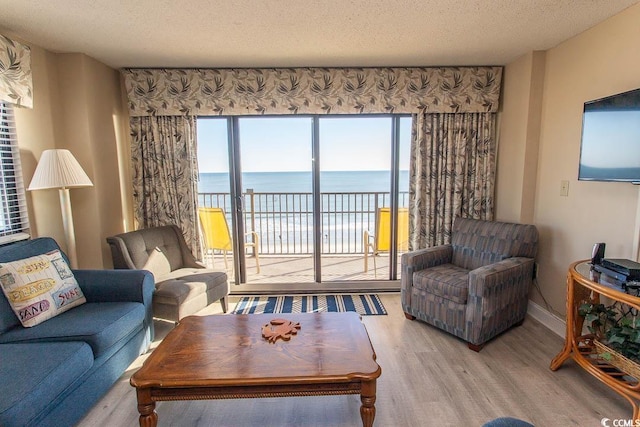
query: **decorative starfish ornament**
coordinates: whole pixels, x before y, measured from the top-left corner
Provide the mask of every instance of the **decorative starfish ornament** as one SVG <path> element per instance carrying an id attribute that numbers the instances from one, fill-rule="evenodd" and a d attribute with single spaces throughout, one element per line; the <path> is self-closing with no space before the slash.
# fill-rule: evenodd
<path id="1" fill-rule="evenodd" d="M 262 336 L 271 343 L 275 343 L 278 338 L 287 341 L 291 339 L 292 335 L 295 335 L 301 327 L 298 322 L 294 322 L 284 319 L 274 319 L 262 327 Z"/>

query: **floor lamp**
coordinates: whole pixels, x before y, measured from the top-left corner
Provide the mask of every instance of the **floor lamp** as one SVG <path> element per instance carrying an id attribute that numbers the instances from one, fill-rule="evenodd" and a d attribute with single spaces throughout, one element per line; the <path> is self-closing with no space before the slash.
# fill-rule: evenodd
<path id="1" fill-rule="evenodd" d="M 78 267 L 73 220 L 69 192 L 69 188 L 94 186 L 91 181 L 70 151 L 65 149 L 50 149 L 43 152 L 30 184 L 28 190 L 59 189 L 59 193 L 62 212 L 63 224 L 71 267 L 75 269 Z"/>

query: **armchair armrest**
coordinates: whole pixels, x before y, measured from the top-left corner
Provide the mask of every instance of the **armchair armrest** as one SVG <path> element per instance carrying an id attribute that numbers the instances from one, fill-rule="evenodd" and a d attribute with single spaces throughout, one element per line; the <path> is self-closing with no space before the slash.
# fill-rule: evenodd
<path id="1" fill-rule="evenodd" d="M 511 326 L 523 320 L 526 314 L 528 303 L 528 296 L 533 274 L 534 258 L 513 257 L 470 271 L 466 318 L 467 325 L 471 325 L 466 332 L 466 340 L 473 344 L 479 345 Z"/>
<path id="2" fill-rule="evenodd" d="M 73 270 L 74 275 L 88 302 L 138 302 L 143 304 L 145 308 L 145 314 L 144 327 L 146 331 L 146 336 L 144 345 L 146 349 L 154 337 L 154 331 L 152 307 L 152 299 L 155 288 L 155 281 L 152 273 L 145 270 Z"/>
<path id="3" fill-rule="evenodd" d="M 515 285 L 520 282 L 530 283 L 532 279 L 534 262 L 533 258 L 517 257 L 513 257 L 485 266 L 469 271 L 469 296 L 486 297 L 495 294 L 495 288 L 506 285 Z"/>
<path id="4" fill-rule="evenodd" d="M 451 245 L 443 245 L 434 247 L 408 252 L 403 254 L 401 260 L 401 303 L 406 314 L 407 313 L 412 314 L 412 307 L 411 300 L 413 284 L 413 276 L 414 272 L 442 264 L 450 263 L 453 255 L 453 249 Z"/>
<path id="5" fill-rule="evenodd" d="M 449 263 L 452 261 L 453 249 L 451 245 L 441 245 L 434 247 L 404 253 L 402 256 L 402 265 L 404 271 L 404 266 L 411 268 L 414 272 L 439 265 Z"/>
<path id="6" fill-rule="evenodd" d="M 125 243 L 122 238 L 117 236 L 113 236 L 106 239 L 110 247 L 112 255 L 113 260 L 114 268 L 119 269 L 135 269 L 136 267 L 132 260 L 127 247 Z"/>
<path id="7" fill-rule="evenodd" d="M 155 285 L 154 277 L 151 273 L 145 270 L 72 270 L 88 302 L 117 302 L 124 301 L 139 302 L 150 306 Z"/>

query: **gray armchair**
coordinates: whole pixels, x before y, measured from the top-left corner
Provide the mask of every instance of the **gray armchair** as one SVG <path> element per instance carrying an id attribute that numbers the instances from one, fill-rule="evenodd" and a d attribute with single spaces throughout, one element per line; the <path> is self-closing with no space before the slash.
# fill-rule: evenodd
<path id="1" fill-rule="evenodd" d="M 536 226 L 519 224 L 456 218 L 452 230 L 451 244 L 409 252 L 402 255 L 401 296 L 402 306 L 406 317 L 411 320 L 418 319 L 444 330 L 466 341 L 470 349 L 478 352 L 487 341 L 511 327 L 522 323 L 527 312 L 528 296 L 534 272 L 534 259 L 537 250 L 538 234 Z"/>
<path id="2" fill-rule="evenodd" d="M 153 295 L 153 315 L 157 317 L 177 322 L 185 316 L 193 314 L 219 299 L 224 313 L 227 309 L 226 297 L 230 291 L 226 272 L 208 269 L 197 261 L 187 246 L 181 231 L 177 226 L 171 225 L 137 230 L 107 238 L 112 254 L 114 269 L 138 269 L 151 271 L 155 279 L 155 291 Z"/>

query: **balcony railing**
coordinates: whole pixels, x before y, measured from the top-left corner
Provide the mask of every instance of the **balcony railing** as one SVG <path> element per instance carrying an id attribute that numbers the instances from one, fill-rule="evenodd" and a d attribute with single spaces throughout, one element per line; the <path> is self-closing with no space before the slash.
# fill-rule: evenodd
<path id="1" fill-rule="evenodd" d="M 275 193 L 255 192 L 248 190 L 243 196 L 245 231 L 255 231 L 259 237 L 260 254 L 313 254 L 313 202 L 312 193 Z M 375 229 L 376 213 L 378 208 L 390 206 L 390 194 L 383 192 L 341 192 L 339 193 L 321 193 L 322 247 L 322 254 L 364 254 L 363 233 L 366 229 L 372 233 Z M 199 206 L 223 208 L 227 215 L 227 219 L 230 225 L 231 200 L 229 193 L 198 193 Z M 408 206 L 408 192 L 399 192 L 399 207 Z"/>

